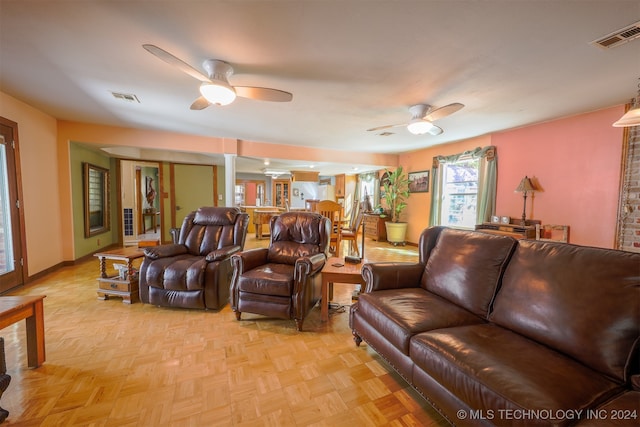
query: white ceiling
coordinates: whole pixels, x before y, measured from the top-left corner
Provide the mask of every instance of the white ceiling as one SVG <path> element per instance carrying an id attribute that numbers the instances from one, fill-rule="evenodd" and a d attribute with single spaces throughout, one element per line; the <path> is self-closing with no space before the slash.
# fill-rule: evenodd
<path id="1" fill-rule="evenodd" d="M 640 0 L 538 1 L 425 0 L 209 1 L 172 0 L 120 1 L 38 1 L 0 0 L 0 90 L 59 119 L 319 148 L 380 153 L 400 153 L 534 123 L 623 104 L 636 95 L 640 73 L 640 38 L 607 51 L 588 43 L 640 20 Z M 274 103 L 239 98 L 230 106 L 191 111 L 188 106 L 198 97 L 199 82 L 151 55 L 141 47 L 145 43 L 156 44 L 200 70 L 203 60 L 213 58 L 229 62 L 236 68 L 230 84 L 271 87 L 294 93 L 292 103 Z M 438 107 L 454 102 L 464 103 L 466 108 L 436 122 L 445 132 L 438 136 L 414 136 L 403 128 L 393 128 L 394 135 L 380 136 L 366 128 L 409 121 L 408 106 L 422 102 Z M 344 158 L 339 165 L 315 165 L 324 174 L 352 171 L 353 159 Z M 238 160 L 239 173 L 263 167 L 262 159 Z M 136 95 L 140 104 L 115 100 L 110 91 Z M 301 162 L 280 162 L 273 158 L 270 167 L 290 167 Z M 221 164 L 221 157 L 206 155 L 207 161 Z"/>

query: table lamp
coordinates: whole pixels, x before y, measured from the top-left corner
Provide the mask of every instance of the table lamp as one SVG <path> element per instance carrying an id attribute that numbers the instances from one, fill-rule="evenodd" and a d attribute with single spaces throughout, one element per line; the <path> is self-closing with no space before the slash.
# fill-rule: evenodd
<path id="1" fill-rule="evenodd" d="M 524 226 L 526 225 L 526 201 L 528 193 L 536 191 L 535 187 L 532 185 L 531 181 L 526 175 L 521 181 L 515 190 L 515 192 L 522 192 L 524 201 L 522 217 L 521 221 L 521 225 Z"/>

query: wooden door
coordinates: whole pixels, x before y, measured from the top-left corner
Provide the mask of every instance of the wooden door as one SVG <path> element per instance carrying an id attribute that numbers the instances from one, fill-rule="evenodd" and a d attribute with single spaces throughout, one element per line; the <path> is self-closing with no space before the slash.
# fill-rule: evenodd
<path id="1" fill-rule="evenodd" d="M 172 199 L 174 202 L 172 216 L 172 227 L 180 227 L 186 215 L 200 207 L 209 206 L 215 206 L 214 179 L 214 170 L 213 166 L 207 165 L 196 165 L 174 164 L 172 169 L 173 191 Z"/>

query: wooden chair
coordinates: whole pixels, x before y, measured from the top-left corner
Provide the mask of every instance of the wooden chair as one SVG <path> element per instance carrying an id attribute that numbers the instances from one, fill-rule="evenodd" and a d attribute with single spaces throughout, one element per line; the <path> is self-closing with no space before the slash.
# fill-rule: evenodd
<path id="1" fill-rule="evenodd" d="M 545 224 L 546 225 L 537 224 L 535 225 L 536 231 L 536 240 L 547 241 L 557 241 L 561 242 L 568 243 L 569 239 L 569 226 L 565 225 Z"/>
<path id="2" fill-rule="evenodd" d="M 329 246 L 335 257 L 339 257 L 340 243 L 340 233 L 342 213 L 342 206 L 337 202 L 329 200 L 321 200 L 316 207 L 316 212 L 329 219 L 331 223 Z"/>
<path id="3" fill-rule="evenodd" d="M 350 223 L 347 228 L 341 228 L 340 233 L 340 241 L 350 241 L 350 247 L 355 250 L 356 255 L 360 256 L 359 250 L 357 242 L 358 234 L 363 221 L 364 213 L 363 211 L 359 209 L 359 205 L 357 202 L 353 209 Z"/>

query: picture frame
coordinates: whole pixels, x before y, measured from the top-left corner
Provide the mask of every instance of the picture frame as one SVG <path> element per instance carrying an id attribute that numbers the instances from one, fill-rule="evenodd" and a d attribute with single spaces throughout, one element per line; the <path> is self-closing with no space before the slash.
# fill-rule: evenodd
<path id="1" fill-rule="evenodd" d="M 492 215 L 494 216 L 491 216 L 491 223 L 500 223 L 500 217 L 496 215 Z"/>
<path id="2" fill-rule="evenodd" d="M 502 216 L 501 219 L 501 223 L 504 224 L 510 224 L 510 217 L 508 216 Z"/>
<path id="3" fill-rule="evenodd" d="M 429 192 L 429 184 L 430 170 L 423 170 L 425 171 L 409 172 L 408 177 L 409 182 L 408 187 L 410 193 Z"/>
<path id="4" fill-rule="evenodd" d="M 299 190 L 298 188 L 294 188 L 292 191 L 293 196 L 295 197 L 299 197 L 300 193 L 299 194 Z"/>

